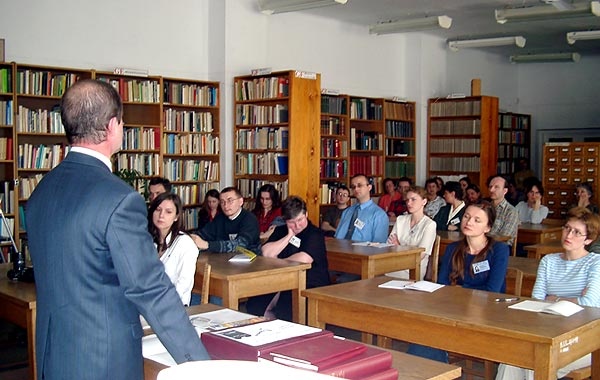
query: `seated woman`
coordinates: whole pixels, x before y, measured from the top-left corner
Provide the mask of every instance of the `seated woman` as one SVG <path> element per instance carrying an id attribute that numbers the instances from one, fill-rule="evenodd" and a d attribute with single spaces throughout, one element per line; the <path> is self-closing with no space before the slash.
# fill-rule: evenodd
<path id="1" fill-rule="evenodd" d="M 425 182 L 425 187 L 427 194 L 427 203 L 424 209 L 426 215 L 433 219 L 439 211 L 446 203 L 442 197 L 438 195 L 441 189 L 439 189 L 436 180 L 431 178 Z"/>
<path id="2" fill-rule="evenodd" d="M 508 266 L 509 248 L 507 244 L 495 241 L 487 235 L 491 229 L 496 218 L 495 207 L 486 201 L 482 203 L 468 206 L 464 213 L 461 225 L 461 231 L 464 236 L 463 240 L 449 244 L 442 258 L 438 278 L 438 283 L 448 285 L 494 292 L 505 292 L 505 281 L 506 271 Z M 448 355 L 445 351 L 415 344 L 410 344 L 408 353 L 443 362 L 448 362 Z"/>
<path id="3" fill-rule="evenodd" d="M 190 236 L 183 232 L 182 213 L 182 204 L 179 196 L 173 193 L 162 193 L 155 198 L 150 205 L 148 216 L 148 229 L 157 248 L 159 257 L 165 268 L 166 273 L 175 287 L 184 305 L 189 305 L 193 286 L 198 254 L 198 249 Z"/>
<path id="4" fill-rule="evenodd" d="M 428 263 L 436 236 L 436 223 L 424 214 L 424 208 L 427 202 L 426 193 L 422 187 L 415 186 L 411 186 L 406 194 L 406 202 L 408 214 L 398 216 L 395 222 L 387 241 L 392 244 L 399 245 L 405 245 L 422 247 L 426 250 L 421 254 L 421 271 L 420 277 L 421 281 L 425 275 Z M 395 273 L 400 277 L 408 279 L 408 271 L 400 271 Z"/>
<path id="5" fill-rule="evenodd" d="M 472 183 L 472 184 L 468 185 L 466 189 L 465 202 L 467 205 L 474 204 L 478 204 L 482 202 L 481 190 L 480 189 L 476 184 Z"/>
<path id="6" fill-rule="evenodd" d="M 592 243 L 598 236 L 600 229 L 600 217 L 583 207 L 576 207 L 569 210 L 562 233 L 561 242 L 564 253 L 557 253 L 544 256 L 539 264 L 537 276 L 532 294 L 532 298 L 553 302 L 565 300 L 584 306 L 600 307 L 600 255 L 589 252 L 585 249 L 586 245 Z M 496 380 L 511 380 L 534 379 L 534 371 L 508 365 L 500 364 Z M 561 378 L 571 371 L 591 365 L 591 353 L 558 370 L 556 377 Z"/>
<path id="7" fill-rule="evenodd" d="M 590 184 L 585 182 L 577 185 L 576 190 L 577 204 L 574 206 L 582 207 L 586 208 L 592 212 L 598 214 L 599 211 L 598 206 L 592 203 L 593 197 L 593 192 L 592 188 Z"/>
<path id="8" fill-rule="evenodd" d="M 459 231 L 462 218 L 466 208 L 465 202 L 462 199 L 463 197 L 461 185 L 455 181 L 448 181 L 445 186 L 444 193 L 444 198 L 447 204 L 439 210 L 434 219 L 437 231 Z"/>
<path id="9" fill-rule="evenodd" d="M 518 212 L 520 221 L 523 223 L 527 223 L 540 224 L 548 216 L 549 208 L 541 204 L 541 201 L 544 194 L 544 190 L 540 180 L 527 182 L 526 193 L 527 197 L 527 201 L 522 201 L 517 204 L 516 208 Z"/>
<path id="10" fill-rule="evenodd" d="M 206 192 L 201 208 L 198 214 L 198 229 L 202 229 L 206 224 L 210 223 L 221 210 L 219 196 L 219 191 L 215 189 L 211 189 Z"/>
<path id="11" fill-rule="evenodd" d="M 378 201 L 378 205 L 387 213 L 392 202 L 401 199 L 401 193 L 397 191 L 396 185 L 391 178 L 385 178 L 383 182 L 384 189 L 385 193 L 380 197 Z"/>
<path id="12" fill-rule="evenodd" d="M 463 195 L 466 196 L 466 192 L 467 188 L 471 183 L 471 181 L 469 177 L 467 176 L 459 178 L 459 182 L 462 190 Z"/>
<path id="13" fill-rule="evenodd" d="M 281 217 L 281 202 L 279 192 L 272 184 L 265 184 L 259 188 L 257 195 L 253 212 L 257 218 L 259 223 L 260 238 L 261 242 L 267 240 L 277 225 L 282 224 L 273 224 L 276 218 Z"/>

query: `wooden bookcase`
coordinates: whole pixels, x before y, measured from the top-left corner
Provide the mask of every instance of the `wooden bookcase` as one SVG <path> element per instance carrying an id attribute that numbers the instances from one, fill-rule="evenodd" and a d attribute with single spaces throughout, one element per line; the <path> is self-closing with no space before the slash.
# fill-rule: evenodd
<path id="1" fill-rule="evenodd" d="M 385 166 L 384 177 L 388 177 L 395 180 L 405 176 L 411 178 L 414 182 L 416 179 L 416 154 L 415 123 L 415 102 L 399 102 L 385 99 L 384 104 L 385 130 Z"/>
<path id="2" fill-rule="evenodd" d="M 468 175 L 473 183 L 477 184 L 481 189 L 485 189 L 488 177 L 496 173 L 498 154 L 498 98 L 489 96 L 472 97 L 448 99 L 428 99 L 428 154 L 427 171 L 428 177 L 437 176 L 451 176 Z"/>
<path id="3" fill-rule="evenodd" d="M 264 183 L 272 183 L 279 189 L 283 200 L 289 195 L 301 196 L 307 203 L 309 219 L 318 226 L 319 212 L 319 184 L 320 120 L 320 74 L 297 71 L 280 71 L 266 75 L 234 77 L 235 100 L 234 105 L 234 129 L 235 133 L 234 156 L 234 184 L 240 188 L 244 197 L 253 200 L 256 196 L 256 192 Z"/>
<path id="4" fill-rule="evenodd" d="M 499 113 L 499 140 L 498 155 L 498 173 L 508 175 L 515 173 L 518 170 L 517 163 L 518 158 L 525 158 L 529 159 L 531 150 L 530 148 L 531 142 L 530 133 L 531 135 L 531 116 L 526 114 L 509 113 Z"/>
<path id="5" fill-rule="evenodd" d="M 549 218 L 563 219 L 570 207 L 576 203 L 575 189 L 577 184 L 588 181 L 595 190 L 593 201 L 596 205 L 600 204 L 600 195 L 597 189 L 600 170 L 600 143 L 592 143 L 574 142 L 572 143 L 548 143 L 544 144 L 543 161 L 543 184 L 545 192 L 543 202 L 549 209 Z"/>
<path id="6" fill-rule="evenodd" d="M 193 229 L 197 228 L 199 208 L 206 192 L 211 189 L 219 189 L 220 172 L 219 167 L 220 142 L 219 113 L 219 82 L 204 82 L 173 78 L 163 78 L 163 122 L 162 149 L 164 169 L 163 175 L 172 181 L 174 190 L 181 198 L 185 206 L 184 211 L 185 224 L 187 229 Z"/>
<path id="7" fill-rule="evenodd" d="M 350 177 L 360 173 L 372 178 L 374 193 L 376 195 L 381 193 L 384 173 L 384 119 L 383 110 L 384 98 L 371 98 L 354 96 L 350 96 L 350 129 L 349 133 L 350 157 Z"/>
<path id="8" fill-rule="evenodd" d="M 14 228 L 16 216 L 15 191 L 16 170 L 15 163 L 15 143 L 14 138 L 15 130 L 14 107 L 14 65 L 7 63 L 0 63 L 0 183 L 0 206 L 7 220 L 7 224 L 13 224 L 11 232 L 14 236 L 15 231 Z M 10 249 L 3 247 L 6 244 L 5 237 L 8 236 L 3 224 L 0 228 L 2 239 L 0 243 L 2 247 L 2 261 L 7 262 L 10 260 Z"/>

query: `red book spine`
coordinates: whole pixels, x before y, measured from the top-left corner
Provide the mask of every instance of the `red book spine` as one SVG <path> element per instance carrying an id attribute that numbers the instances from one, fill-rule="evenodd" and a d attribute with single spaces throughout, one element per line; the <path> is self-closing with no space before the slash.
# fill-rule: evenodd
<path id="1" fill-rule="evenodd" d="M 366 377 L 389 369 L 392 363 L 392 356 L 390 352 L 372 347 L 367 347 L 366 351 L 344 362 L 336 364 L 335 366 L 323 369 L 319 372 L 327 375 L 349 379 L 362 379 Z"/>
<path id="2" fill-rule="evenodd" d="M 377 373 L 368 377 L 364 377 L 360 379 L 362 380 L 397 380 L 398 378 L 398 370 L 394 368 L 390 368 L 390 369 Z"/>

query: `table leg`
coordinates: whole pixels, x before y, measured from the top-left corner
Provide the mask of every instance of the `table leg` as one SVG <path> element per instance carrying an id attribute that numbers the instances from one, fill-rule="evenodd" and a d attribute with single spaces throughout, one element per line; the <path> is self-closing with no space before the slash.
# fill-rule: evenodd
<path id="1" fill-rule="evenodd" d="M 239 310 L 239 299 L 231 281 L 223 287 L 223 306 L 235 310 Z"/>
<path id="2" fill-rule="evenodd" d="M 537 345 L 534 351 L 535 362 L 534 363 L 534 380 L 555 380 L 557 371 L 556 360 L 552 360 L 552 353 L 549 347 L 542 345 Z"/>
<path id="3" fill-rule="evenodd" d="M 593 380 L 600 380 L 600 350 L 595 350 L 597 351 L 592 352 L 592 363 L 591 367 L 592 371 L 592 376 L 591 376 Z"/>
<path id="4" fill-rule="evenodd" d="M 312 299 L 308 299 L 308 325 L 311 326 L 322 329 L 325 329 L 326 325 L 325 323 L 319 321 L 318 316 L 318 300 Z"/>
<path id="5" fill-rule="evenodd" d="M 292 295 L 293 321 L 302 324 L 306 324 L 306 298 L 301 295 L 301 293 L 306 287 L 306 271 L 299 271 L 297 275 L 297 285 L 295 289 L 292 289 Z"/>
<path id="6" fill-rule="evenodd" d="M 32 380 L 35 380 L 37 375 L 36 360 L 35 340 L 36 330 L 36 309 L 28 310 L 27 317 L 27 324 L 28 346 L 28 353 L 30 374 Z"/>

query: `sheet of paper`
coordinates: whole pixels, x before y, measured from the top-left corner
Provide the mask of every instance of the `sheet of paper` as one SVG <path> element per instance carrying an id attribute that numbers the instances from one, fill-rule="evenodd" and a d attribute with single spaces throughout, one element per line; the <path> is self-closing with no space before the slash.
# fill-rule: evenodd
<path id="1" fill-rule="evenodd" d="M 394 245 L 392 244 L 387 243 L 371 242 L 355 242 L 351 244 L 357 246 L 364 246 L 375 247 L 380 248 L 391 247 Z"/>
<path id="2" fill-rule="evenodd" d="M 215 333 L 224 337 L 252 346 L 258 346 L 281 340 L 313 333 L 321 331 L 320 329 L 280 320 L 273 320 L 265 322 L 223 330 Z"/>

